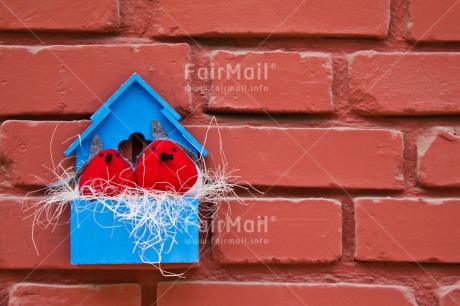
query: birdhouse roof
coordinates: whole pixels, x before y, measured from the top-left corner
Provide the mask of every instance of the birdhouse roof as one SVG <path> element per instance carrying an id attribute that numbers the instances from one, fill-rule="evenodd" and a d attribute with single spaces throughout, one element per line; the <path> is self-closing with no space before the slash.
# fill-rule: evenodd
<path id="1" fill-rule="evenodd" d="M 159 104 L 162 108 L 160 111 L 164 118 L 170 122 L 182 135 L 198 152 L 204 156 L 206 156 L 207 152 L 201 144 L 179 123 L 181 117 L 162 97 L 141 78 L 138 74 L 134 73 L 91 117 L 92 124 L 69 146 L 65 152 L 66 155 L 69 156 L 74 153 L 77 148 L 86 140 L 109 115 L 113 113 L 113 105 L 116 104 L 122 94 L 128 89 L 136 83 L 142 87 L 153 99 L 153 101 Z M 146 120 L 153 120 L 147 114 Z"/>

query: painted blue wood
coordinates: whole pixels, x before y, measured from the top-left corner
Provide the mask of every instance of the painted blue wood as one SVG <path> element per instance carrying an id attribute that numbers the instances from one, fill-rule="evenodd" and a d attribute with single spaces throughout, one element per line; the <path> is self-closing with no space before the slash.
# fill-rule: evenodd
<path id="1" fill-rule="evenodd" d="M 153 140 L 152 129 L 152 119 L 158 120 L 170 139 L 183 145 L 196 155 L 200 154 L 206 156 L 207 152 L 201 144 L 179 123 L 181 116 L 137 74 L 133 74 L 91 117 L 92 123 L 69 147 L 65 152 L 68 157 L 76 151 L 76 165 L 78 170 L 86 162 L 89 157 L 90 148 L 93 137 L 97 135 L 101 138 L 104 149 L 111 148 L 117 149 L 121 142 L 128 139 L 134 133 L 141 133 L 146 140 Z M 113 212 L 94 209 L 82 210 L 90 203 L 83 200 L 71 202 L 71 263 L 76 264 L 105 264 L 142 263 L 143 261 L 135 247 L 135 238 L 129 236 L 130 229 L 117 219 Z M 175 241 L 166 241 L 166 248 L 171 245 L 171 251 L 162 254 L 160 263 L 198 262 L 198 227 L 187 225 L 187 231 L 177 234 Z M 157 250 L 153 248 L 145 253 L 144 261 L 153 262 L 159 262 Z M 195 218 L 198 223 L 198 204 L 196 199 L 189 199 L 196 207 Z"/>
<path id="2" fill-rule="evenodd" d="M 182 118 L 176 111 L 137 74 L 133 74 L 110 99 L 99 108 L 91 117 L 92 123 L 69 147 L 64 153 L 69 157 L 73 152 L 77 152 L 77 169 L 85 162 L 88 157 L 89 149 L 93 136 L 97 134 L 101 137 L 104 148 L 117 148 L 121 141 L 129 139 L 130 135 L 137 132 L 143 134 L 145 139 L 152 140 L 151 123 L 154 118 L 161 123 L 169 137 L 173 140 L 182 144 L 188 148 L 195 154 L 201 153 L 203 156 L 207 156 L 207 152 L 200 143 L 183 128 L 178 121 Z"/>
<path id="3" fill-rule="evenodd" d="M 184 224 L 179 228 L 170 230 L 176 230 L 174 243 L 171 238 L 166 240 L 161 253 L 157 246 L 150 249 L 142 254 L 135 244 L 137 240 L 129 234 L 132 229 L 130 224 L 122 221 L 111 211 L 107 209 L 103 210 L 103 205 L 84 200 L 77 200 L 72 202 L 71 223 L 71 264 L 134 264 L 147 262 L 156 263 L 160 262 L 159 252 L 161 256 L 161 263 L 191 263 L 198 262 L 199 256 L 198 200 L 190 198 L 185 199 L 192 204 L 195 209 L 182 212 L 184 219 L 190 220 L 188 224 Z M 144 226 L 139 229 L 140 231 L 147 230 Z"/>

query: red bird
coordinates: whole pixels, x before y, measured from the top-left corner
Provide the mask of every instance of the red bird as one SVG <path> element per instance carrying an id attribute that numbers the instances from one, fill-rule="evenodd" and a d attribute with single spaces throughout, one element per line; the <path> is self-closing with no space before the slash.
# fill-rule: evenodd
<path id="1" fill-rule="evenodd" d="M 191 190 L 197 184 L 201 183 L 200 172 L 196 164 L 178 144 L 170 140 L 164 139 L 160 139 L 151 143 L 140 156 L 136 164 L 136 168 L 135 173 L 137 182 L 140 187 L 153 190 L 168 191 L 180 194 L 184 194 Z"/>
<path id="2" fill-rule="evenodd" d="M 80 190 L 83 195 L 91 195 L 114 196 L 121 194 L 128 187 L 134 188 L 136 185 L 134 172 L 129 162 L 114 149 L 99 150 L 87 165 L 86 164 L 82 170 L 78 185 Z"/>

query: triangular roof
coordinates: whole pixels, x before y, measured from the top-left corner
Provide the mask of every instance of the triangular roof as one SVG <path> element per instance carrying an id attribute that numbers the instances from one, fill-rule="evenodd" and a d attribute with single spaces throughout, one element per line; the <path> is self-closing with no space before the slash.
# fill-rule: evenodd
<path id="1" fill-rule="evenodd" d="M 161 96 L 142 79 L 138 74 L 134 73 L 99 109 L 90 117 L 92 123 L 81 135 L 81 136 L 70 145 L 64 153 L 69 157 L 85 139 L 109 116 L 112 111 L 110 106 L 115 103 L 122 94 L 136 82 L 164 108 L 160 111 L 164 116 L 183 136 L 188 142 L 196 148 L 198 152 L 204 156 L 206 156 L 208 152 L 204 148 L 179 122 L 181 117 Z"/>

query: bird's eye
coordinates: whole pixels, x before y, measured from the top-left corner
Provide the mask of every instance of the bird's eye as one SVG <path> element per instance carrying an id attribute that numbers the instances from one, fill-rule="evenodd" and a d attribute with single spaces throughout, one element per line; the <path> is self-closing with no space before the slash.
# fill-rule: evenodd
<path id="1" fill-rule="evenodd" d="M 176 152 L 176 148 L 175 147 L 171 150 L 174 152 Z"/>
<path id="2" fill-rule="evenodd" d="M 100 153 L 99 156 L 102 157 L 105 155 L 102 153 Z"/>
<path id="3" fill-rule="evenodd" d="M 116 153 L 116 157 L 119 157 L 121 155 L 118 153 Z"/>
<path id="4" fill-rule="evenodd" d="M 152 147 L 152 151 L 155 151 L 156 149 L 156 147 Z"/>

